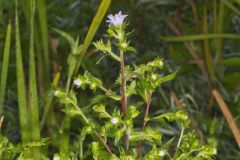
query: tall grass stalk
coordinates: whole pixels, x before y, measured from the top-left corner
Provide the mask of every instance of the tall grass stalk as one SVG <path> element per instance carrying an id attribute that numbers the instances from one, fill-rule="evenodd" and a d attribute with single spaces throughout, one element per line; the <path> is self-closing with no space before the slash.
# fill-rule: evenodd
<path id="1" fill-rule="evenodd" d="M 40 36 L 41 42 L 42 50 L 45 69 L 44 68 L 45 75 L 44 75 L 46 83 L 50 82 L 48 81 L 50 76 L 49 58 L 49 54 L 48 43 L 49 42 L 48 38 L 48 34 L 47 17 L 46 4 L 45 0 L 37 0 L 37 7 L 39 23 L 41 34 L 41 38 Z"/>
<path id="2" fill-rule="evenodd" d="M 238 40 L 240 40 L 240 36 L 235 34 L 227 33 L 209 33 L 207 34 L 195 34 L 191 35 L 175 36 L 171 36 L 163 37 L 165 36 L 160 37 L 160 39 L 171 42 L 177 42 L 194 41 L 199 41 L 207 39 L 209 40 L 214 39 L 232 39 L 240 41 Z"/>
<path id="3" fill-rule="evenodd" d="M 26 97 L 25 82 L 23 66 L 22 60 L 21 43 L 19 29 L 19 25 L 17 5 L 17 0 L 16 1 L 15 22 L 15 35 L 16 41 L 15 45 L 16 51 L 16 67 L 17 81 L 18 99 L 18 103 L 19 117 L 20 125 L 21 139 L 23 144 L 30 142 L 31 138 L 31 134 L 29 126 L 29 119 L 28 115 Z"/>
<path id="4" fill-rule="evenodd" d="M 0 92 L 0 115 L 3 115 L 3 110 L 4 102 L 5 92 L 7 81 L 8 70 L 9 60 L 10 53 L 11 39 L 11 33 L 12 29 L 11 24 L 11 20 L 8 25 L 7 30 L 5 42 L 3 56 L 3 60 L 1 74 Z"/>
<path id="5" fill-rule="evenodd" d="M 222 75 L 222 39 L 220 38 L 218 38 L 216 42 L 217 42 L 216 45 L 216 54 L 217 64 L 217 68 L 218 74 Z M 224 14 L 225 8 L 224 4 L 220 1 L 219 6 L 218 18 L 217 31 L 218 33 L 222 33 L 223 29 Z"/>
<path id="6" fill-rule="evenodd" d="M 216 85 L 215 84 L 215 75 L 214 66 L 211 53 L 210 48 L 209 40 L 207 39 L 205 39 L 204 42 L 204 49 L 205 57 L 204 55 L 205 59 L 206 67 L 209 75 L 209 79 L 212 86 Z M 208 7 L 207 9 L 208 5 L 208 0 L 206 0 L 205 3 L 206 3 L 204 7 L 203 25 L 203 28 L 204 34 L 208 34 Z"/>
<path id="7" fill-rule="evenodd" d="M 29 62 L 29 96 L 30 114 L 31 130 L 32 136 L 32 140 L 35 142 L 40 142 L 40 131 L 39 120 L 38 101 L 37 85 L 36 76 L 35 64 L 34 55 L 34 25 L 35 5 L 35 0 L 31 0 L 31 10 L 30 29 L 30 42 L 29 57 L 30 55 Z M 40 147 L 34 147 L 33 154 L 34 159 L 39 160 L 37 159 L 41 159 L 41 156 Z"/>

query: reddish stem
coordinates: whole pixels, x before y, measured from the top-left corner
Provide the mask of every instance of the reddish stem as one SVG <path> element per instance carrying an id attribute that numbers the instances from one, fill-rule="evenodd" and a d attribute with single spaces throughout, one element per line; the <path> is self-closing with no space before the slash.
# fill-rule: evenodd
<path id="1" fill-rule="evenodd" d="M 125 66 L 124 62 L 123 53 L 120 54 L 121 62 L 121 67 L 120 65 L 121 69 L 121 104 L 123 116 L 124 117 L 126 116 L 127 104 L 127 100 L 125 94 L 125 82 L 126 84 L 125 76 L 125 71 L 124 66 Z"/>
<path id="2" fill-rule="evenodd" d="M 99 133 L 96 133 L 96 136 L 98 139 L 103 145 L 109 154 L 112 155 L 112 152 L 109 146 L 108 145 L 100 135 Z"/>
<path id="3" fill-rule="evenodd" d="M 125 67 L 123 53 L 121 50 L 120 57 L 121 61 L 120 63 L 121 67 L 120 65 L 121 69 L 121 106 L 123 115 L 123 119 L 125 118 L 127 110 L 127 99 L 125 95 L 125 84 L 126 86 L 125 72 L 124 65 Z M 129 136 L 127 132 L 126 133 L 125 138 L 125 142 L 126 148 L 128 151 L 129 147 Z"/>
<path id="4" fill-rule="evenodd" d="M 143 132 L 147 123 L 147 121 L 145 119 L 148 115 L 151 102 L 151 100 L 152 94 L 149 94 L 147 98 L 146 107 L 145 114 L 144 115 L 144 119 L 142 127 L 142 130 Z M 139 141 L 137 147 L 137 159 L 140 160 L 141 152 L 141 141 Z"/>

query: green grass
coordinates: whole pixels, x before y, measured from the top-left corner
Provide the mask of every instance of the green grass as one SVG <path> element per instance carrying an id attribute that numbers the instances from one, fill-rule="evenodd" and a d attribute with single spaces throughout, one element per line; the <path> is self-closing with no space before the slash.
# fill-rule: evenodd
<path id="1" fill-rule="evenodd" d="M 34 42 L 34 22 L 35 16 L 34 18 L 35 12 L 35 0 L 32 0 L 31 3 L 31 8 L 30 35 L 30 39 L 29 58 L 29 99 L 30 117 L 31 127 L 32 141 L 35 142 L 40 142 L 40 132 L 39 117 L 38 98 L 37 86 L 36 75 L 35 59 Z M 41 159 L 41 154 L 40 147 L 33 147 L 33 153 L 34 159 L 39 160 Z"/>
<path id="2" fill-rule="evenodd" d="M 26 93 L 25 78 L 23 66 L 22 57 L 21 40 L 19 30 L 19 23 L 17 6 L 17 2 L 16 0 L 16 4 L 15 27 L 15 39 L 16 41 L 15 46 L 16 52 L 15 50 L 16 56 L 16 67 L 17 87 L 18 102 L 19 118 L 20 126 L 21 140 L 24 145 L 25 145 L 31 141 L 31 136 L 29 119 L 27 106 Z"/>
<path id="3" fill-rule="evenodd" d="M 11 41 L 11 34 L 12 30 L 11 21 L 10 21 L 7 28 L 7 32 L 5 42 L 3 54 L 3 62 L 1 68 L 2 68 L 1 73 L 0 90 L 0 115 L 3 115 L 4 101 L 5 97 L 5 93 L 7 81 L 8 69 L 10 53 Z"/>

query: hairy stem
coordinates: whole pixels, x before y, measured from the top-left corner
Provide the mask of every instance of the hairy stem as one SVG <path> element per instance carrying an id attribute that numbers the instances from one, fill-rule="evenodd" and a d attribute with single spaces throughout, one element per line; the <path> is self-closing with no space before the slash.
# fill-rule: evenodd
<path id="1" fill-rule="evenodd" d="M 121 66 L 121 104 L 123 116 L 124 117 L 126 116 L 127 104 L 127 99 L 125 95 L 125 87 L 126 83 L 125 76 L 125 71 L 124 66 L 125 66 L 124 62 L 123 51 L 121 51 L 120 55 L 121 61 L 120 66 L 121 64 L 120 68 Z"/>
<path id="2" fill-rule="evenodd" d="M 148 115 L 151 102 L 151 100 L 152 94 L 149 94 L 147 98 L 146 104 L 146 108 L 144 116 L 144 119 L 142 127 L 142 131 L 144 131 L 147 121 L 145 119 Z M 141 155 L 141 141 L 138 142 L 137 151 L 137 159 L 139 160 Z"/>
<path id="3" fill-rule="evenodd" d="M 96 136 L 101 143 L 102 143 L 106 150 L 111 156 L 112 154 L 112 152 L 110 148 L 105 141 L 100 135 L 100 134 L 96 132 Z"/>
<path id="4" fill-rule="evenodd" d="M 124 59 L 123 52 L 121 49 L 120 54 L 120 60 L 121 58 L 120 64 L 121 72 L 120 70 L 121 74 L 121 89 L 120 87 L 121 95 L 121 106 L 123 115 L 123 119 L 125 119 L 126 114 L 127 110 L 127 99 L 125 95 L 126 82 L 125 75 L 125 71 L 124 66 L 125 68 Z M 126 131 L 125 140 L 125 144 L 127 151 L 129 148 L 129 135 L 127 131 Z M 127 130 L 129 129 L 125 129 Z"/>

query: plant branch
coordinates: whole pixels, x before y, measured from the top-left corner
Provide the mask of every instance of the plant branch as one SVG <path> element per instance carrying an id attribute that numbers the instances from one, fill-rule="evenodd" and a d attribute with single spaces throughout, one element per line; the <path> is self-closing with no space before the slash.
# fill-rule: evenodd
<path id="1" fill-rule="evenodd" d="M 96 136 L 98 139 L 103 145 L 109 154 L 112 155 L 112 152 L 109 146 L 108 145 L 100 135 L 100 134 L 96 132 Z"/>
<path id="2" fill-rule="evenodd" d="M 144 131 L 147 121 L 145 119 L 148 115 L 151 102 L 151 100 L 152 94 L 149 94 L 147 98 L 146 107 L 145 114 L 144 115 L 144 119 L 142 127 L 142 131 Z M 138 142 L 137 151 L 137 159 L 139 160 L 141 155 L 141 141 Z"/>
<path id="3" fill-rule="evenodd" d="M 224 101 L 221 95 L 218 91 L 219 90 L 214 89 L 213 91 L 212 89 L 212 93 L 218 104 L 223 114 L 226 119 L 229 126 L 232 132 L 237 143 L 239 148 L 240 148 L 240 131 L 231 113 L 228 108 L 228 107 Z"/>
<path id="4" fill-rule="evenodd" d="M 121 51 L 120 55 L 121 61 L 120 65 L 121 69 L 121 104 L 123 116 L 124 117 L 126 116 L 127 104 L 127 99 L 125 95 L 125 88 L 126 82 L 125 75 L 125 71 L 124 66 L 125 68 L 123 53 L 123 51 Z"/>
<path id="5" fill-rule="evenodd" d="M 125 77 L 126 79 L 125 75 L 125 71 L 124 66 L 125 68 L 124 59 L 123 52 L 121 49 L 120 54 L 120 60 L 121 58 L 120 64 L 121 72 L 120 70 L 121 76 L 121 86 L 120 90 L 121 94 L 121 106 L 123 115 L 123 119 L 125 119 L 126 114 L 127 110 L 127 99 L 125 93 L 126 80 Z M 129 147 L 129 135 L 127 131 L 126 130 L 125 141 L 126 148 L 128 151 Z"/>

